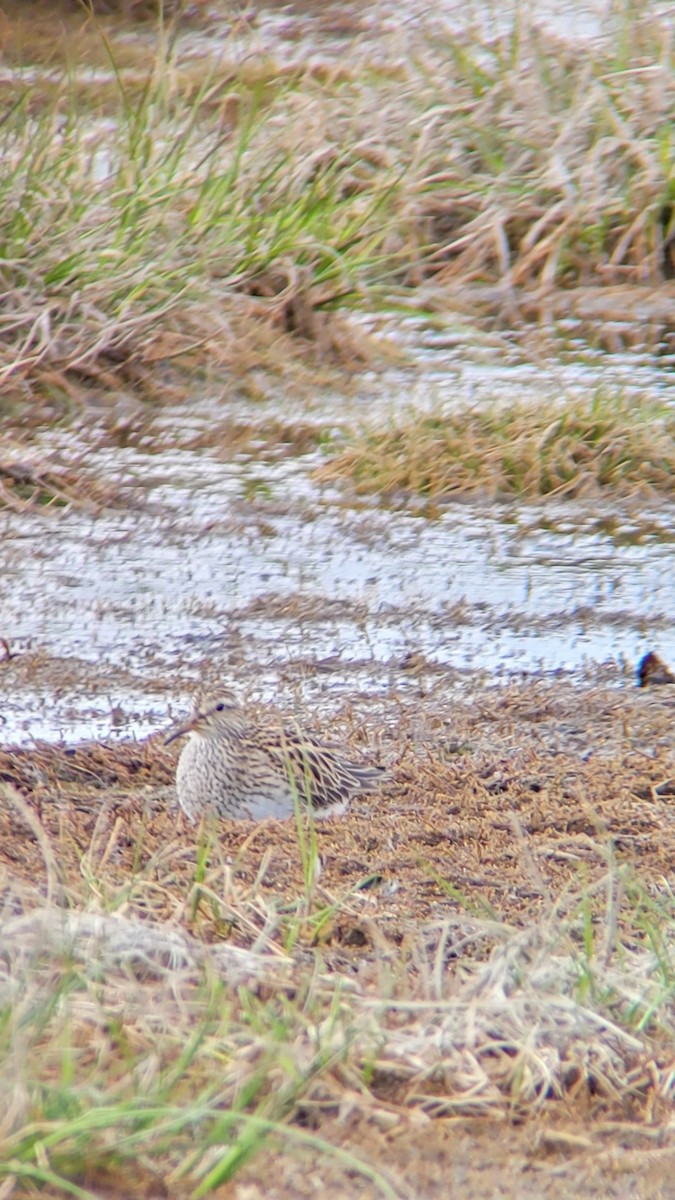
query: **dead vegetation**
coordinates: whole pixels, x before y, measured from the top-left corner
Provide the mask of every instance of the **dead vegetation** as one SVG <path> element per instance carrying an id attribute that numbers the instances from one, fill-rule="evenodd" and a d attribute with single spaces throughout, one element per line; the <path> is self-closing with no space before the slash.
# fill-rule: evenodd
<path id="1" fill-rule="evenodd" d="M 442 500 L 479 495 L 494 499 L 554 497 L 595 498 L 610 492 L 615 498 L 655 494 L 672 496 L 675 488 L 675 419 L 671 409 L 638 404 L 634 399 L 599 393 L 590 400 L 569 400 L 563 404 L 494 406 L 432 413 L 411 413 L 392 429 L 365 431 L 315 473 L 319 481 L 347 480 L 357 494 L 378 494 L 391 501 L 411 496 Z"/>
<path id="2" fill-rule="evenodd" d="M 141 64 L 127 65 L 128 39 L 118 38 L 120 59 L 105 82 L 99 72 L 118 52 L 115 25 L 102 31 L 91 18 L 70 47 L 75 60 L 25 83 L 0 130 L 4 316 L 0 317 L 0 379 L 4 395 L 25 402 L 49 390 L 66 395 L 79 379 L 156 395 L 159 362 L 184 382 L 196 373 L 240 371 L 242 343 L 249 343 L 249 363 L 282 373 L 301 364 L 350 363 L 374 356 L 375 348 L 344 315 L 357 308 L 447 312 L 449 305 L 483 313 L 512 329 L 535 317 L 554 320 L 566 310 L 555 299 L 568 290 L 590 340 L 616 345 L 616 316 L 604 317 L 596 293 L 606 287 L 614 315 L 617 285 L 641 289 L 634 336 L 650 347 L 669 345 L 673 302 L 645 310 L 645 288 L 657 289 L 672 277 L 669 134 L 675 77 L 662 47 L 668 43 L 667 17 L 626 8 L 617 35 L 573 44 L 520 17 L 498 34 L 444 29 L 432 16 L 407 23 L 405 58 L 397 36 L 376 30 L 377 50 L 365 35 L 348 58 L 302 68 L 278 54 L 260 55 L 251 14 L 227 26 L 234 42 L 255 47 L 247 56 L 217 39 L 218 57 L 208 60 L 181 34 L 147 33 Z M 93 84 L 77 62 L 90 62 L 85 44 L 97 42 L 100 61 Z M 587 321 L 578 294 L 592 290 L 596 306 Z M 30 63 L 30 40 L 25 30 L 21 64 Z M 623 295 L 620 317 L 631 307 Z"/>
<path id="3" fill-rule="evenodd" d="M 314 451 L 329 440 L 329 431 L 319 425 L 308 422 L 274 417 L 258 420 L 226 420 L 186 440 L 184 444 L 187 449 L 209 449 L 218 459 L 251 458 L 257 461 L 275 461 L 281 458 L 300 456 Z"/>
<path id="4" fill-rule="evenodd" d="M 11 446 L 5 442 L 2 447 L 2 457 L 0 461 L 0 508 L 22 513 L 37 509 L 74 508 L 95 514 L 103 509 L 121 505 L 128 506 L 129 500 L 123 485 L 110 483 L 96 477 L 80 464 L 60 462 L 53 456 L 41 455 L 20 445 Z"/>

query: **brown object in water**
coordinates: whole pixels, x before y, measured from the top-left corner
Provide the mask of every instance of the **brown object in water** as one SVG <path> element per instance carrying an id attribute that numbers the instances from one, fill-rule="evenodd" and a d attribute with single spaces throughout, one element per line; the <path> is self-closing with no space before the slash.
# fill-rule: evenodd
<path id="1" fill-rule="evenodd" d="M 654 685 L 675 684 L 675 675 L 660 658 L 655 652 L 650 651 L 643 656 L 637 667 L 637 687 L 644 687 Z"/>

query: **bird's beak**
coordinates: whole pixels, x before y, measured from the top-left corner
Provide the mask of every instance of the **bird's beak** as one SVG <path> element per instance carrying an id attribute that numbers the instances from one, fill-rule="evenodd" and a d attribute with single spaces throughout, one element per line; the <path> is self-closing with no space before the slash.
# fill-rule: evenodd
<path id="1" fill-rule="evenodd" d="M 167 745 L 178 738 L 187 734 L 193 730 L 198 722 L 201 714 L 195 713 L 192 717 L 171 729 L 164 739 L 164 744 Z"/>

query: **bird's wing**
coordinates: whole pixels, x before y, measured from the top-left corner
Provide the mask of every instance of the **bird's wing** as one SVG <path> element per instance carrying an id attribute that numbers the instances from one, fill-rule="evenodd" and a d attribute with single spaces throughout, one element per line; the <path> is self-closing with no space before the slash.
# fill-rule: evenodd
<path id="1" fill-rule="evenodd" d="M 384 768 L 364 766 L 343 760 L 336 749 L 320 742 L 312 741 L 293 731 L 282 730 L 268 750 L 280 767 L 288 772 L 297 787 L 300 798 L 310 798 L 317 805 L 329 805 L 343 803 L 352 794 L 380 778 Z"/>

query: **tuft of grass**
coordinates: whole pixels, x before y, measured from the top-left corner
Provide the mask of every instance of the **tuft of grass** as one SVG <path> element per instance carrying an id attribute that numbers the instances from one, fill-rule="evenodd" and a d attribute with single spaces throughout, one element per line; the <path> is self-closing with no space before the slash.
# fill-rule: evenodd
<path id="1" fill-rule="evenodd" d="M 121 488 L 97 478 L 78 463 L 65 464 L 46 457 L 39 459 L 35 453 L 28 455 L 23 447 L 5 443 L 0 468 L 0 508 L 18 512 L 50 508 L 76 508 L 95 514 L 105 508 L 121 505 Z M 124 504 L 129 504 L 126 496 Z"/>
<path id="2" fill-rule="evenodd" d="M 393 499 L 409 496 L 446 500 L 480 494 L 496 499 L 534 499 L 545 496 L 574 498 L 607 494 L 620 497 L 652 492 L 672 496 L 675 492 L 675 414 L 671 408 L 642 405 L 621 395 L 598 392 L 589 400 L 572 400 L 564 404 L 492 406 L 439 413 L 411 413 L 393 429 L 364 431 L 354 436 L 350 445 L 315 472 L 320 481 L 348 481 L 358 494 L 378 494 Z"/>
<path id="3" fill-rule="evenodd" d="M 309 422 L 271 417 L 266 419 L 247 421 L 229 419 L 188 439 L 185 444 L 188 449 L 207 448 L 219 457 L 238 460 L 252 458 L 258 461 L 274 461 L 282 458 L 300 456 L 310 453 L 330 443 L 331 429 Z"/>
<path id="4" fill-rule="evenodd" d="M 193 368 L 198 360 L 219 364 L 236 357 L 241 370 L 245 323 L 267 325 L 278 340 L 280 332 L 320 341 L 329 350 L 333 334 L 319 313 L 358 295 L 362 276 L 389 257 L 383 248 L 401 165 L 370 175 L 367 147 L 360 151 L 346 96 L 327 142 L 322 122 L 338 98 L 317 88 L 311 103 L 323 112 L 316 129 L 308 128 L 302 92 L 313 88 L 298 70 L 258 79 L 217 60 L 201 66 L 199 82 L 189 63 L 180 63 L 177 42 L 159 38 L 145 77 L 130 76 L 112 60 L 105 98 L 73 69 L 46 89 L 42 79 L 21 89 L 0 130 L 0 243 L 4 292 L 12 295 L 12 319 L 0 323 L 0 383 L 4 386 L 37 379 L 52 392 L 72 393 L 71 379 L 90 383 L 130 382 L 152 395 L 161 395 L 163 383 L 155 379 L 158 358 Z"/>

